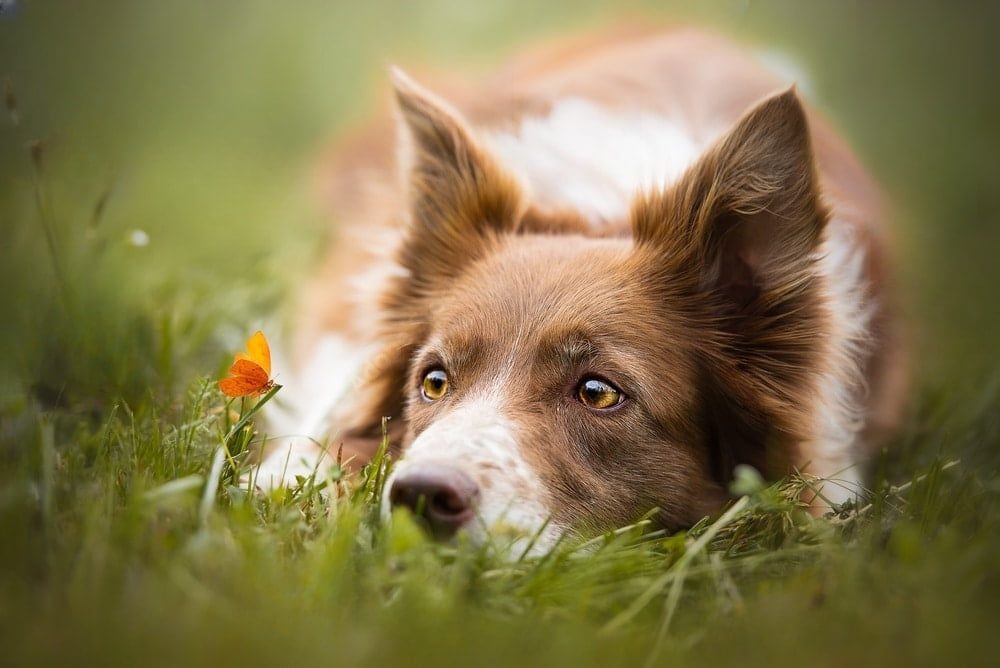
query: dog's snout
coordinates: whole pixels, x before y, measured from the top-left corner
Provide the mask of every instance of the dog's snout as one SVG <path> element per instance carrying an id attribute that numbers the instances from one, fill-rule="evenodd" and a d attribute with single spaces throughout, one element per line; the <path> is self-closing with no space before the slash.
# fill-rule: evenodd
<path id="1" fill-rule="evenodd" d="M 392 506 L 405 506 L 425 520 L 436 539 L 450 538 L 460 528 L 473 518 L 479 493 L 478 485 L 467 475 L 460 470 L 448 465 L 425 465 L 402 472 L 393 480 L 389 493 L 389 499 Z"/>

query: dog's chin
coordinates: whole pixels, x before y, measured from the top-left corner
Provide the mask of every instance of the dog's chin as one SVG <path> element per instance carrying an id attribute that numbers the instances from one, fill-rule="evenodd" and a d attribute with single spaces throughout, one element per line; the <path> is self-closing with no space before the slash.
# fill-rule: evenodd
<path id="1" fill-rule="evenodd" d="M 558 546 L 568 534 L 565 530 L 551 524 L 546 524 L 540 527 L 529 527 L 501 520 L 489 523 L 478 514 L 468 525 L 459 530 L 449 542 L 460 545 L 464 544 L 483 551 L 501 561 L 514 562 L 524 559 L 537 559 L 545 556 Z"/>
<path id="2" fill-rule="evenodd" d="M 502 521 L 496 522 L 488 526 L 478 518 L 470 525 L 459 532 L 459 540 L 467 540 L 474 546 L 484 548 L 493 556 L 508 562 L 544 557 L 560 544 L 566 534 L 564 530 L 550 523 L 533 529 Z"/>

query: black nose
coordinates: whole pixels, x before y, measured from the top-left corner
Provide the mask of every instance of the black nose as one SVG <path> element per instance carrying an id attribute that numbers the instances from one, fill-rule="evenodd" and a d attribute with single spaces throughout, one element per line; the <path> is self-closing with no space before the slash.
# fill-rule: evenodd
<path id="1" fill-rule="evenodd" d="M 393 481 L 389 493 L 390 505 L 407 507 L 426 522 L 435 538 L 444 539 L 452 537 L 456 531 L 473 518 L 479 492 L 478 485 L 467 475 L 452 466 L 423 464 L 400 473 Z"/>

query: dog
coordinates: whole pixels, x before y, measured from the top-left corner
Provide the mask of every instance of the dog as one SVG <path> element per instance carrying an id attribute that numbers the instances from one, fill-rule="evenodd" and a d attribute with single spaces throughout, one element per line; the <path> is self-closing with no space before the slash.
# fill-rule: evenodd
<path id="1" fill-rule="evenodd" d="M 296 346 L 307 373 L 300 387 L 310 410 L 262 463 L 258 483 L 272 487 L 324 468 L 338 450 L 356 465 L 370 459 L 386 425 L 397 461 L 384 491 L 384 512 L 404 506 L 420 516 L 438 539 L 463 532 L 479 543 L 507 536 L 512 547 L 546 550 L 566 535 L 590 535 L 627 524 L 648 513 L 666 530 L 682 529 L 723 508 L 736 465 L 750 465 L 771 479 L 796 471 L 818 477 L 807 504 L 828 509 L 862 493 L 864 464 L 900 420 L 906 384 L 905 336 L 890 284 L 887 218 L 877 187 L 844 142 L 785 79 L 724 38 L 688 28 L 652 34 L 608 34 L 549 47 L 517 60 L 473 86 L 442 83 L 432 92 L 399 70 L 392 70 L 396 127 L 378 121 L 339 145 L 325 171 L 340 231 L 330 257 L 306 291 Z"/>

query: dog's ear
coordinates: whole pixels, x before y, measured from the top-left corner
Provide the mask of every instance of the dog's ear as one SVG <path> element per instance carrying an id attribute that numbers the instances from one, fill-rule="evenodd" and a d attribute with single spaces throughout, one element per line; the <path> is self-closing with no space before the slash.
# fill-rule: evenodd
<path id="1" fill-rule="evenodd" d="M 468 262 L 483 254 L 498 237 L 520 226 L 522 215 L 522 197 L 516 182 L 500 168 L 494 159 L 476 142 L 465 122 L 449 105 L 418 85 L 396 68 L 391 72 L 401 125 L 401 165 L 408 198 L 407 225 L 394 259 L 402 271 L 394 271 L 379 296 L 380 329 L 378 337 L 383 346 L 361 376 L 342 423 L 347 437 L 372 449 L 381 439 L 381 418 L 389 416 L 393 444 L 399 444 L 399 436 L 405 431 L 404 412 L 406 378 L 414 348 L 425 338 L 428 319 L 426 296 L 458 275 Z"/>
<path id="2" fill-rule="evenodd" d="M 677 265 L 671 268 L 698 281 L 699 287 L 722 296 L 735 311 L 753 308 L 755 302 L 771 301 L 801 286 L 800 279 L 809 268 L 827 217 L 819 199 L 806 115 L 793 89 L 767 99 L 748 112 L 727 135 L 717 142 L 672 188 L 642 197 L 633 208 L 633 233 L 638 246 L 656 246 L 667 261 Z"/>
<path id="3" fill-rule="evenodd" d="M 816 387 L 816 369 L 821 365 L 827 320 L 824 316 L 822 291 L 814 264 L 827 216 L 820 199 L 806 116 L 793 89 L 767 99 L 751 110 L 670 188 L 640 197 L 632 209 L 632 223 L 636 247 L 655 289 L 668 291 L 699 332 L 695 342 L 706 368 L 704 394 L 713 407 L 705 422 L 712 426 L 723 479 L 732 473 L 731 463 L 742 461 L 774 473 L 791 459 L 790 448 L 810 437 L 811 419 L 803 408 Z"/>
<path id="4" fill-rule="evenodd" d="M 511 231 L 519 224 L 522 208 L 522 196 L 516 183 L 474 139 L 458 113 L 414 82 L 397 68 L 392 75 L 399 110 L 404 126 L 404 167 L 409 192 L 411 227 L 403 246 L 400 260 L 420 289 L 425 283 L 454 276 L 466 261 L 500 233 Z"/>

